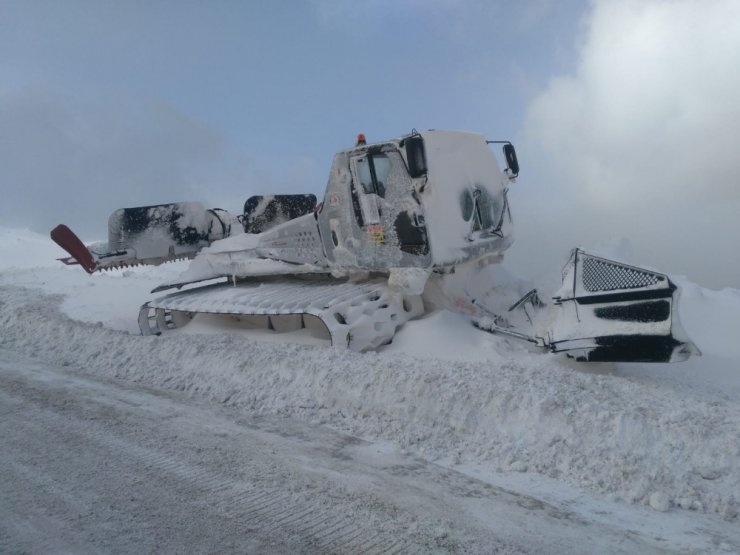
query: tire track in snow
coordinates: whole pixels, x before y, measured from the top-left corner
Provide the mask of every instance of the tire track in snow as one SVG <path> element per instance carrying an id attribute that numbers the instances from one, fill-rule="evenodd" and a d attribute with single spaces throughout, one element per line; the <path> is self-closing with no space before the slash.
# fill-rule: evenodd
<path id="1" fill-rule="evenodd" d="M 374 497 L 347 491 L 344 484 L 338 490 L 320 475 L 301 476 L 290 464 L 283 464 L 284 450 L 267 456 L 253 454 L 268 451 L 270 432 L 251 431 L 227 421 L 221 423 L 233 453 L 222 453 L 224 438 L 193 426 L 198 420 L 213 424 L 197 406 L 192 414 L 168 400 L 148 399 L 149 394 L 111 381 L 102 383 L 66 376 L 61 379 L 37 366 L 20 375 L 4 368 L 0 376 L 0 408 L 16 417 L 3 420 L 3 436 L 17 447 L 3 452 L 0 459 L 6 468 L 12 461 L 27 474 L 17 477 L 41 498 L 28 500 L 29 491 L 17 488 L 14 496 L 6 496 L 15 511 L 26 504 L 25 514 L 50 510 L 61 524 L 72 515 L 80 531 L 65 543 L 80 553 L 86 548 L 117 551 L 118 541 L 150 551 L 173 551 L 203 548 L 230 551 L 228 541 L 262 547 L 276 552 L 345 553 L 369 551 L 362 546 L 374 543 L 380 552 L 397 545 L 421 545 L 425 551 L 435 540 L 420 533 L 416 541 L 401 539 L 410 520 L 387 514 L 387 506 L 376 502 Z M 212 544 L 192 532 L 184 536 L 187 542 L 173 548 L 152 527 L 180 530 L 183 522 L 191 527 L 196 517 L 205 521 L 199 529 L 211 528 L 227 542 Z M 4 545 L 11 551 L 25 545 L 43 550 L 54 550 L 53 538 L 32 541 L 14 529 L 3 531 Z M 244 464 L 235 468 L 243 477 L 237 480 L 231 471 L 237 460 Z M 103 486 L 115 477 L 118 481 L 112 492 Z M 293 433 L 280 440 L 289 444 Z M 353 444 L 344 438 L 333 443 Z M 110 526 L 122 528 L 111 534 Z M 181 459 L 185 450 L 191 457 Z M 52 448 L 61 443 L 61 451 Z"/>

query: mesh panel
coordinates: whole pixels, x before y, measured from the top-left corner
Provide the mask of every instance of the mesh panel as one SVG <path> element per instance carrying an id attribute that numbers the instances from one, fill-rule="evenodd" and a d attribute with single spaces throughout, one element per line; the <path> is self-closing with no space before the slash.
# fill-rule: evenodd
<path id="1" fill-rule="evenodd" d="M 656 284 L 663 279 L 657 274 L 593 258 L 583 258 L 583 286 L 589 292 L 639 288 Z"/>

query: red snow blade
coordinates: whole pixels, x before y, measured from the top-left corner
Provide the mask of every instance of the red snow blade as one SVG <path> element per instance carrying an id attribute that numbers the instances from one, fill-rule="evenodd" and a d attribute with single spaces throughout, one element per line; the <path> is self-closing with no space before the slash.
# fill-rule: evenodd
<path id="1" fill-rule="evenodd" d="M 60 224 L 53 229 L 50 234 L 51 238 L 55 242 L 72 256 L 88 273 L 92 274 L 95 270 L 97 265 L 91 253 L 78 237 L 65 224 Z M 66 263 L 72 263 L 65 260 L 62 261 Z"/>

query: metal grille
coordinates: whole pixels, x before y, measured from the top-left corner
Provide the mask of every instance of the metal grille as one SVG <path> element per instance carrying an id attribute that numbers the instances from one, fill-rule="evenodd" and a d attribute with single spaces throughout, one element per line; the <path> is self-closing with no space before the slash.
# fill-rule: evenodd
<path id="1" fill-rule="evenodd" d="M 583 258 L 583 285 L 586 290 L 591 292 L 598 291 L 605 291 L 621 289 L 631 289 L 654 285 L 660 282 L 663 278 L 657 274 L 622 265 L 593 258 Z"/>

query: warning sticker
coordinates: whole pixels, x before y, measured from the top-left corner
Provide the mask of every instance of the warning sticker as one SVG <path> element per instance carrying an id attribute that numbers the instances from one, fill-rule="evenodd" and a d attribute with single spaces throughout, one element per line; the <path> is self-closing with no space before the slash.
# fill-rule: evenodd
<path id="1" fill-rule="evenodd" d="M 380 244 L 385 243 L 384 232 L 382 225 L 377 224 L 367 226 L 367 233 L 369 241 L 373 243 Z"/>

